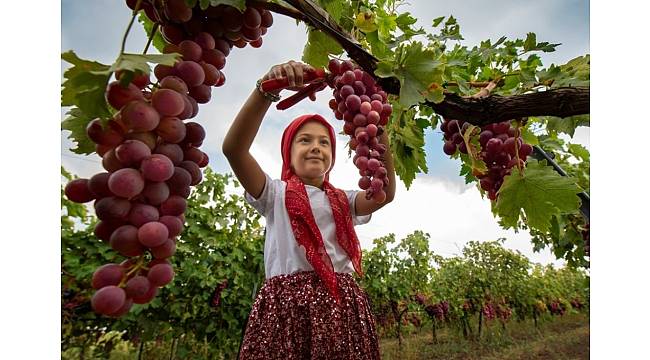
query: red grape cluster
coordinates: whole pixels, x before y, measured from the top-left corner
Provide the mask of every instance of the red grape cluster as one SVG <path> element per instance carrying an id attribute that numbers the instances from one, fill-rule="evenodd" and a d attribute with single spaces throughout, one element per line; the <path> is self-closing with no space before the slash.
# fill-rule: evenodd
<path id="1" fill-rule="evenodd" d="M 228 281 L 227 279 L 217 285 L 214 290 L 211 297 L 209 305 L 210 306 L 215 308 L 219 306 L 221 301 L 221 294 L 224 289 L 228 286 Z"/>
<path id="2" fill-rule="evenodd" d="M 194 86 L 200 87 L 194 91 L 198 97 L 209 100 L 209 85 L 220 86 L 225 83 L 225 76 L 221 71 L 224 67 L 228 56 L 233 46 L 244 48 L 247 44 L 258 49 L 262 44 L 262 37 L 273 23 L 273 16 L 269 10 L 248 6 L 243 13 L 234 7 L 226 5 L 211 6 L 202 11 L 199 4 L 191 8 L 186 5 L 185 0 L 141 0 L 139 8 L 144 10 L 146 15 L 152 22 L 160 24 L 163 38 L 169 43 L 162 52 L 167 53 L 175 52 L 183 54 L 184 60 L 196 62 L 204 70 L 206 79 L 205 83 L 199 82 L 195 85 L 188 84 L 191 92 Z M 168 75 L 170 70 L 163 66 L 158 66 L 155 74 L 160 79 Z M 183 65 L 183 72 L 199 72 L 195 65 Z M 127 6 L 133 10 L 138 0 L 126 0 Z"/>
<path id="3" fill-rule="evenodd" d="M 548 305 L 548 309 L 552 315 L 564 315 L 566 311 L 566 307 L 563 303 L 558 300 L 554 300 Z"/>
<path id="4" fill-rule="evenodd" d="M 106 96 L 108 103 L 119 111 L 104 127 L 100 119 L 92 120 L 87 127 L 87 135 L 96 144 L 96 151 L 102 158 L 102 164 L 106 172 L 96 174 L 89 179 L 76 179 L 66 185 L 65 194 L 72 201 L 83 203 L 95 200 L 94 207 L 99 221 L 94 230 L 96 236 L 106 242 L 121 255 L 138 259 L 129 259 L 121 264 L 108 264 L 99 268 L 93 276 L 93 288 L 98 290 L 90 301 L 98 313 L 111 316 L 120 316 L 128 312 L 133 303 L 142 304 L 151 301 L 157 292 L 157 288 L 168 284 L 174 277 L 173 268 L 167 260 L 176 251 L 176 238 L 182 231 L 190 188 L 202 180 L 201 168 L 208 165 L 208 155 L 198 149 L 206 136 L 202 126 L 195 122 L 182 122 L 198 114 L 198 106 L 193 93 L 188 90 L 187 80 L 198 72 L 179 72 L 162 78 L 158 86 L 149 87 L 149 75 L 136 75 L 125 88 L 119 84 L 124 73 L 116 73 L 117 80 L 107 86 Z M 148 251 L 154 259 L 145 264 L 144 254 Z"/>
<path id="5" fill-rule="evenodd" d="M 482 313 L 486 320 L 492 320 L 496 318 L 496 312 L 492 304 L 493 303 L 486 303 L 482 308 Z"/>
<path id="6" fill-rule="evenodd" d="M 496 200 L 499 189 L 503 183 L 504 177 L 510 174 L 513 167 L 523 168 L 527 157 L 532 153 L 532 146 L 524 143 L 517 128 L 512 126 L 509 120 L 499 123 L 489 124 L 482 127 L 478 135 L 481 148 L 477 155 L 480 160 L 484 161 L 487 167 L 487 173 L 473 174 L 478 178 L 481 188 L 487 193 L 489 200 Z M 444 140 L 443 151 L 448 155 L 453 155 L 457 150 L 464 154 L 468 154 L 468 149 L 463 137 L 471 124 L 460 120 L 449 120 L 445 119 L 440 126 L 444 134 Z"/>
<path id="7" fill-rule="evenodd" d="M 345 134 L 350 136 L 349 147 L 356 152 L 352 160 L 359 171 L 361 178 L 358 184 L 361 189 L 366 191 L 366 199 L 373 199 L 379 203 L 383 203 L 387 197 L 383 187 L 388 185 L 387 171 L 383 162 L 382 157 L 386 150 L 386 146 L 380 143 L 378 137 L 382 134 L 392 112 L 392 107 L 387 101 L 387 95 L 369 74 L 348 60 L 341 62 L 335 58 L 329 61 L 328 67 L 332 75 L 330 84 L 334 89 L 334 98 L 330 100 L 329 105 L 334 112 L 336 118 L 345 121 L 343 128 Z"/>

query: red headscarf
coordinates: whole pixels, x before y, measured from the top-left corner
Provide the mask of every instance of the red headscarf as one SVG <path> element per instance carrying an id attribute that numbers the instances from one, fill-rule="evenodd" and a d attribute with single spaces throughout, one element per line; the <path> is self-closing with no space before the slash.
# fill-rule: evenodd
<path id="1" fill-rule="evenodd" d="M 321 279 L 325 284 L 336 301 L 340 303 L 336 278 L 331 260 L 325 249 L 322 236 L 314 218 L 304 184 L 291 168 L 291 147 L 295 136 L 299 128 L 308 121 L 316 121 L 324 125 L 329 131 L 330 142 L 332 146 L 332 163 L 325 176 L 323 188 L 330 203 L 336 227 L 336 237 L 339 244 L 347 253 L 357 274 L 363 276 L 361 268 L 361 251 L 360 244 L 353 226 L 348 200 L 345 192 L 332 186 L 328 181 L 329 173 L 334 165 L 336 140 L 334 130 L 330 124 L 321 116 L 317 114 L 308 114 L 296 118 L 288 125 L 283 134 L 281 146 L 283 165 L 281 179 L 287 183 L 285 203 L 294 235 L 298 243 L 305 248 L 307 259 Z"/>

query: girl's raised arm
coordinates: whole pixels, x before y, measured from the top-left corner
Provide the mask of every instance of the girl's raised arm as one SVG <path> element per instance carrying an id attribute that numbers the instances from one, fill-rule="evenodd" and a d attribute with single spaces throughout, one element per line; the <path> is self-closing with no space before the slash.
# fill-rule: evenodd
<path id="1" fill-rule="evenodd" d="M 265 184 L 265 176 L 263 171 L 249 151 L 263 119 L 271 103 L 257 88 L 251 94 L 238 113 L 224 139 L 222 150 L 228 161 L 235 175 L 246 191 L 256 198 L 260 196 Z M 298 62 L 290 61 L 286 63 L 274 66 L 263 78 L 262 81 L 287 76 L 291 90 L 299 89 L 303 84 L 303 73 L 309 66 Z"/>

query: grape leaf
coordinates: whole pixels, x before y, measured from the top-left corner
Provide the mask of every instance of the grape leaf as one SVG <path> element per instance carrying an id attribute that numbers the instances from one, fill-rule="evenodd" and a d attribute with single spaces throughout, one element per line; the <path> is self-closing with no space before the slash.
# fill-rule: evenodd
<path id="1" fill-rule="evenodd" d="M 577 210 L 581 202 L 577 195 L 580 191 L 573 178 L 560 176 L 552 167 L 546 165 L 546 161 L 539 162 L 529 159 L 523 175 L 517 168 L 513 168 L 513 173 L 505 177 L 504 182 L 501 186 L 495 208 L 496 214 L 502 218 L 505 225 L 509 227 L 515 227 L 523 210 L 529 226 L 541 231 L 549 231 L 552 216 Z"/>
<path id="2" fill-rule="evenodd" d="M 154 35 L 152 42 L 153 46 L 162 54 L 163 50 L 167 43 L 162 36 L 159 28 Z M 143 11 L 139 15 L 138 20 L 143 26 L 148 37 L 151 32 L 153 28 L 154 24 L 145 14 Z"/>
<path id="3" fill-rule="evenodd" d="M 104 98 L 104 94 L 111 72 L 109 66 L 93 61 L 82 60 L 72 50 L 61 54 L 61 58 L 74 66 L 64 71 L 64 76 L 65 80 L 62 85 L 62 94 L 61 106 L 73 106 L 75 105 L 89 117 L 102 117 L 110 115 L 110 111 Z"/>
<path id="4" fill-rule="evenodd" d="M 86 130 L 87 125 L 93 118 L 88 116 L 77 107 L 73 107 L 66 113 L 67 117 L 61 124 L 63 130 L 68 130 L 72 133 L 67 137 L 78 145 L 76 147 L 70 150 L 75 153 L 87 155 L 95 152 L 95 144 L 87 137 Z"/>
<path id="5" fill-rule="evenodd" d="M 538 145 L 539 141 L 536 135 L 527 127 L 521 127 L 520 129 L 521 135 L 521 139 L 526 143 L 532 145 Z"/>
<path id="6" fill-rule="evenodd" d="M 376 13 L 376 20 L 378 35 L 380 40 L 386 43 L 392 41 L 393 37 L 392 32 L 397 29 L 397 15 L 387 13 L 380 8 Z"/>
<path id="7" fill-rule="evenodd" d="M 579 115 L 562 118 L 549 116 L 550 117 L 546 117 L 547 121 L 547 130 L 564 133 L 572 137 L 574 137 L 575 129 L 580 126 L 589 126 L 589 122 L 590 118 L 589 113 L 584 115 Z"/>
<path id="8" fill-rule="evenodd" d="M 397 65 L 391 70 L 398 78 L 401 84 L 400 93 L 400 105 L 407 107 L 423 102 L 425 99 L 438 103 L 444 99 L 442 84 L 442 75 L 444 68 L 444 64 L 436 56 L 432 50 L 424 49 L 420 42 L 415 42 L 398 48 L 398 56 Z"/>
<path id="9" fill-rule="evenodd" d="M 150 74 L 151 70 L 149 63 L 153 63 L 172 66 L 181 58 L 181 55 L 177 53 L 163 54 L 136 54 L 122 53 L 111 67 L 110 71 L 114 72 L 120 70 L 137 72 L 141 72 L 146 74 Z"/>
<path id="10" fill-rule="evenodd" d="M 320 0 L 316 2 L 329 14 L 329 15 L 334 22 L 339 23 L 341 19 L 345 14 L 347 9 L 350 9 L 349 5 L 345 2 L 338 0 Z"/>
<path id="11" fill-rule="evenodd" d="M 246 0 L 199 0 L 200 2 L 201 9 L 205 10 L 210 6 L 215 7 L 221 4 L 231 6 L 237 8 L 240 12 L 244 12 L 246 8 Z M 193 0 L 189 0 L 190 1 L 194 1 L 195 4 L 197 2 Z"/>
<path id="12" fill-rule="evenodd" d="M 443 16 L 433 19 L 432 26 L 433 27 L 435 28 L 436 27 L 440 24 L 445 17 Z"/>
<path id="13" fill-rule="evenodd" d="M 415 175 L 421 171 L 427 173 L 428 169 L 426 165 L 426 161 L 424 147 L 424 129 L 431 125 L 429 121 L 421 121 L 415 118 L 416 109 L 412 108 L 408 110 L 400 110 L 399 107 L 394 107 L 394 114 L 391 120 L 394 124 L 390 130 L 390 144 L 396 172 L 408 189 L 415 177 Z"/>
<path id="14" fill-rule="evenodd" d="M 570 153 L 578 159 L 584 161 L 590 161 L 590 154 L 588 150 L 583 146 L 579 144 L 568 144 L 568 149 L 569 153 Z"/>
<path id="15" fill-rule="evenodd" d="M 543 42 L 537 43 L 536 41 L 536 37 L 535 33 L 530 32 L 532 33 L 528 33 L 526 39 L 523 44 L 525 51 L 533 51 L 554 52 L 556 47 L 562 44 L 561 43 L 551 44 L 547 42 Z"/>
<path id="16" fill-rule="evenodd" d="M 327 66 L 329 60 L 328 55 L 330 54 L 337 55 L 342 53 L 343 51 L 342 47 L 331 37 L 319 30 L 309 29 L 308 40 L 303 51 L 302 61 L 311 65 L 314 67 L 323 67 Z"/>

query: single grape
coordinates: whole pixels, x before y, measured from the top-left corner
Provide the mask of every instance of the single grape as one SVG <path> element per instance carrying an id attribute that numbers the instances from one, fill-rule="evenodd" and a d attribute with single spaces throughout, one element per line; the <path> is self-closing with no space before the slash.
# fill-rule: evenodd
<path id="1" fill-rule="evenodd" d="M 156 109 L 144 101 L 132 101 L 125 106 L 121 111 L 123 122 L 131 129 L 137 132 L 142 132 L 154 130 L 158 125 L 160 120 L 160 116 Z"/>
<path id="2" fill-rule="evenodd" d="M 139 166 L 140 162 L 146 157 L 151 155 L 151 151 L 149 147 L 144 143 L 138 140 L 126 140 L 115 149 L 115 155 L 119 161 L 123 164 L 127 166 Z"/>
<path id="3" fill-rule="evenodd" d="M 141 193 L 144 188 L 145 183 L 141 174 L 138 170 L 130 168 L 123 168 L 111 174 L 108 181 L 108 185 L 111 192 L 117 196 L 130 199 Z"/>
<path id="4" fill-rule="evenodd" d="M 78 203 L 83 203 L 91 201 L 95 199 L 96 195 L 90 190 L 89 185 L 89 179 L 76 179 L 67 183 L 64 191 L 67 198 L 71 201 Z"/>
<path id="5" fill-rule="evenodd" d="M 183 228 L 183 224 L 179 217 L 166 215 L 161 217 L 158 221 L 164 224 L 167 228 L 169 233 L 169 237 L 173 238 L 181 234 Z"/>
<path id="6" fill-rule="evenodd" d="M 170 159 L 164 155 L 160 154 L 152 154 L 152 155 L 142 160 L 140 168 L 145 179 L 150 181 L 159 182 L 168 180 L 173 174 L 174 165 Z"/>
<path id="7" fill-rule="evenodd" d="M 125 199 L 113 196 L 109 196 L 95 201 L 94 206 L 95 212 L 98 218 L 102 220 L 126 220 L 130 211 L 131 205 L 130 201 Z"/>
<path id="8" fill-rule="evenodd" d="M 162 245 L 167 239 L 169 235 L 167 227 L 163 224 L 157 221 L 151 221 L 153 222 L 148 222 L 139 227 L 137 231 L 137 238 L 140 244 L 149 248 L 153 248 Z"/>
<path id="9" fill-rule="evenodd" d="M 100 266 L 92 275 L 91 285 L 93 289 L 100 289 L 106 286 L 114 285 L 118 285 L 122 279 L 125 275 L 125 271 L 120 265 L 111 263 Z"/>
<path id="10" fill-rule="evenodd" d="M 124 304 L 126 297 L 124 290 L 116 286 L 110 285 L 112 286 L 107 286 L 100 289 L 91 297 L 91 307 L 98 313 L 105 315 L 109 315 L 118 311 Z"/>
<path id="11" fill-rule="evenodd" d="M 124 289 L 127 296 L 131 298 L 136 297 L 141 297 L 147 294 L 151 285 L 147 277 L 141 275 L 137 275 L 127 281 Z"/>
<path id="12" fill-rule="evenodd" d="M 174 272 L 172 266 L 167 264 L 158 264 L 151 267 L 147 275 L 147 277 L 152 284 L 156 286 L 162 286 L 166 285 L 172 281 L 174 276 Z"/>
<path id="13" fill-rule="evenodd" d="M 169 117 L 178 115 L 184 110 L 185 104 L 183 100 L 182 94 L 174 90 L 168 89 L 159 89 L 153 93 L 152 98 L 152 104 L 154 108 L 158 111 L 160 115 Z"/>
<path id="14" fill-rule="evenodd" d="M 145 186 L 141 194 L 142 197 L 146 200 L 148 204 L 156 206 L 159 205 L 168 198 L 170 194 L 170 190 L 168 186 L 165 182 L 146 182 Z"/>
<path id="15" fill-rule="evenodd" d="M 152 248 L 151 252 L 154 258 L 160 259 L 169 258 L 175 253 L 176 249 L 176 245 L 175 241 L 170 238 L 165 241 L 162 245 Z"/>
<path id="16" fill-rule="evenodd" d="M 172 195 L 160 205 L 160 213 L 163 215 L 167 215 L 178 216 L 184 213 L 187 207 L 187 201 L 183 197 L 176 195 Z"/>
<path id="17" fill-rule="evenodd" d="M 443 152 L 446 154 L 451 156 L 452 155 L 455 153 L 457 146 L 453 142 L 449 141 L 445 141 L 443 147 Z"/>
<path id="18" fill-rule="evenodd" d="M 149 222 L 155 221 L 159 221 L 159 212 L 157 208 L 153 206 L 145 204 L 139 203 L 133 203 L 129 215 L 129 221 L 133 226 L 139 227 Z"/>
<path id="19" fill-rule="evenodd" d="M 113 249 L 122 255 L 131 257 L 138 256 L 144 253 L 144 248 L 138 241 L 138 228 L 132 225 L 123 225 L 116 229 L 110 237 L 110 244 Z"/>
<path id="20" fill-rule="evenodd" d="M 178 45 L 180 54 L 182 55 L 182 59 L 192 61 L 198 62 L 201 58 L 202 54 L 202 49 L 200 45 L 193 41 L 189 40 L 182 40 Z"/>
<path id="21" fill-rule="evenodd" d="M 186 128 L 184 123 L 177 117 L 165 117 L 161 119 L 158 127 L 156 129 L 156 134 L 164 141 L 168 143 L 179 143 L 185 138 L 186 134 Z"/>

